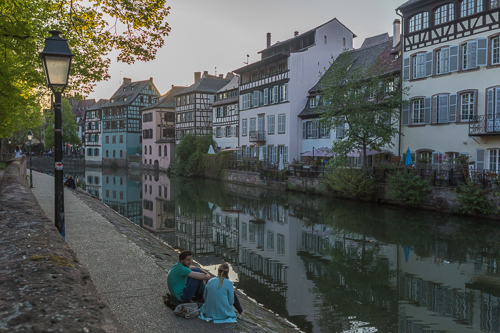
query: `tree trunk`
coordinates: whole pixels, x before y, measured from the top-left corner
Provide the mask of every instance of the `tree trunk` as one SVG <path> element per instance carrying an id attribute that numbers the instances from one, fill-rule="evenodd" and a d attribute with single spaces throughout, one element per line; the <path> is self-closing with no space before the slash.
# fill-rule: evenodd
<path id="1" fill-rule="evenodd" d="M 365 142 L 363 140 L 363 169 L 366 170 L 367 170 L 367 147 Z"/>

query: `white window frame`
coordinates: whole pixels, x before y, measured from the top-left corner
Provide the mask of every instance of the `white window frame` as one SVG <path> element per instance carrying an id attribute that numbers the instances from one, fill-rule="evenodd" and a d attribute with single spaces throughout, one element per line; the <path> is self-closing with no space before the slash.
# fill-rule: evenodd
<path id="1" fill-rule="evenodd" d="M 418 54 L 413 57 L 413 79 L 417 79 L 426 77 L 426 53 L 420 53 L 422 54 Z"/>
<path id="2" fill-rule="evenodd" d="M 500 36 L 497 36 L 491 39 L 491 61 L 492 65 L 496 65 L 500 64 Z M 498 1 L 500 0 L 496 0 Z"/>
<path id="3" fill-rule="evenodd" d="M 434 15 L 435 21 L 435 25 L 439 25 L 454 20 L 454 5 L 455 4 L 451 3 L 450 4 L 446 4 L 439 7 L 435 10 Z"/>
<path id="4" fill-rule="evenodd" d="M 427 12 L 423 12 L 416 14 L 410 18 L 409 23 L 409 33 L 410 33 L 425 29 L 429 27 L 429 13 Z"/>
<path id="5" fill-rule="evenodd" d="M 268 134 L 274 134 L 275 132 L 275 116 L 273 115 L 269 115 L 268 118 Z"/>
<path id="6" fill-rule="evenodd" d="M 425 103 L 424 99 L 416 99 L 411 102 L 412 107 L 411 110 L 412 114 L 411 121 L 412 119 L 412 124 L 425 124 Z"/>
<path id="7" fill-rule="evenodd" d="M 468 122 L 475 114 L 475 99 L 476 97 L 474 92 L 466 92 L 461 94 L 460 95 L 460 121 L 466 121 Z"/>
<path id="8" fill-rule="evenodd" d="M 499 171 L 500 169 L 500 149 L 489 149 L 487 150 L 488 154 L 488 170 L 493 171 Z"/>
<path id="9" fill-rule="evenodd" d="M 279 114 L 278 117 L 278 134 L 285 134 L 286 128 L 286 115 L 284 114 Z"/>
<path id="10" fill-rule="evenodd" d="M 265 88 L 264 91 L 264 100 L 263 104 L 267 106 L 269 103 L 269 88 Z"/>
<path id="11" fill-rule="evenodd" d="M 483 0 L 463 0 L 460 5 L 460 17 L 464 17 L 478 13 L 483 11 Z"/>
<path id="12" fill-rule="evenodd" d="M 260 100 L 259 91 L 257 90 L 253 92 L 253 98 L 252 107 L 255 107 L 253 108 L 259 107 L 259 98 Z"/>
<path id="13" fill-rule="evenodd" d="M 474 41 L 470 41 L 466 43 L 461 46 L 462 59 L 461 66 L 462 70 L 466 70 L 473 69 L 477 68 L 477 42 L 475 39 Z"/>
<path id="14" fill-rule="evenodd" d="M 286 83 L 280 86 L 280 102 L 284 102 L 288 101 L 288 83 Z"/>
<path id="15" fill-rule="evenodd" d="M 256 118 L 250 118 L 250 129 L 249 127 L 250 133 L 257 131 L 256 130 Z"/>
<path id="16" fill-rule="evenodd" d="M 242 134 L 240 135 L 244 136 L 247 136 L 247 119 L 242 119 Z"/>
<path id="17" fill-rule="evenodd" d="M 443 48 L 437 51 L 436 52 L 436 75 L 439 75 L 446 74 L 450 72 L 450 50 L 448 46 L 447 48 Z"/>
<path id="18" fill-rule="evenodd" d="M 242 104 L 242 109 L 245 110 L 250 108 L 250 100 L 251 94 L 249 93 L 242 95 L 243 106 Z"/>

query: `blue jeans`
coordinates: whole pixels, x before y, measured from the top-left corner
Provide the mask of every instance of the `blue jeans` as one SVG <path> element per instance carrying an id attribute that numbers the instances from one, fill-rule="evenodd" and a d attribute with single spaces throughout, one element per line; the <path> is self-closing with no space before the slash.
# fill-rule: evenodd
<path id="1" fill-rule="evenodd" d="M 183 293 L 181 297 L 181 302 L 189 302 L 195 295 L 198 296 L 202 296 L 204 295 L 205 287 L 204 281 L 191 278 L 192 277 L 187 277 L 186 285 L 183 291 Z M 197 268 L 193 268 L 192 271 L 200 273 L 200 270 Z"/>

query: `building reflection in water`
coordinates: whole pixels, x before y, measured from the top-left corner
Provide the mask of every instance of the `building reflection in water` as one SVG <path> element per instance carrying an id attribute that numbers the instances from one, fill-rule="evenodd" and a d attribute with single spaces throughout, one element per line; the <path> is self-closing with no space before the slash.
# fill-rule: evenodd
<path id="1" fill-rule="evenodd" d="M 177 248 L 191 250 L 202 265 L 215 265 L 228 260 L 237 275 L 236 284 L 251 297 L 309 332 L 498 332 L 500 328 L 500 291 L 498 227 L 467 219 L 412 211 L 410 217 L 407 210 L 354 202 L 265 190 L 256 188 L 200 180 L 170 179 L 163 173 L 149 173 L 138 175 L 119 170 L 115 172 L 87 169 L 84 178 L 87 191 L 100 198 L 111 207 Z"/>

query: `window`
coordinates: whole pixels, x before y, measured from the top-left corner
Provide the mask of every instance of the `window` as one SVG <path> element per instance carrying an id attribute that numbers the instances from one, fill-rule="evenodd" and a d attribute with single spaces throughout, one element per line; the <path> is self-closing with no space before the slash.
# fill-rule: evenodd
<path id="1" fill-rule="evenodd" d="M 462 68 L 463 70 L 472 69 L 477 67 L 477 41 L 470 41 L 463 45 L 462 46 Z"/>
<path id="2" fill-rule="evenodd" d="M 281 234 L 277 234 L 277 253 L 280 254 L 285 254 L 285 236 Z"/>
<path id="3" fill-rule="evenodd" d="M 425 12 L 417 14 L 410 18 L 409 23 L 409 31 L 410 33 L 424 29 L 428 28 L 429 22 L 429 17 L 428 12 Z"/>
<path id="4" fill-rule="evenodd" d="M 115 158 L 116 156 L 116 152 L 114 149 L 113 152 L 112 157 Z"/>
<path id="5" fill-rule="evenodd" d="M 268 134 L 274 134 L 275 128 L 275 117 L 273 114 L 272 116 L 268 116 Z"/>
<path id="6" fill-rule="evenodd" d="M 242 122 L 242 136 L 246 136 L 247 134 L 247 119 L 243 119 Z"/>
<path id="7" fill-rule="evenodd" d="M 116 144 L 116 135 L 113 135 L 112 138 L 112 143 L 115 144 Z"/>
<path id="8" fill-rule="evenodd" d="M 497 132 L 500 130 L 500 88 L 491 88 L 493 89 L 488 89 L 486 94 L 487 96 L 487 104 L 486 108 L 487 122 L 487 130 Z"/>
<path id="9" fill-rule="evenodd" d="M 454 5 L 452 4 L 447 4 L 437 8 L 434 13 L 435 25 L 437 25 L 445 23 L 454 20 Z"/>
<path id="10" fill-rule="evenodd" d="M 273 250 L 274 248 L 274 232 L 270 231 L 268 231 L 267 234 L 267 249 Z"/>
<path id="11" fill-rule="evenodd" d="M 500 7 L 500 0 L 490 0 L 490 9 L 496 8 Z"/>
<path id="12" fill-rule="evenodd" d="M 161 147 L 159 144 L 158 149 L 158 156 L 161 157 L 161 150 L 162 152 Z"/>
<path id="13" fill-rule="evenodd" d="M 448 123 L 449 121 L 449 95 L 438 95 L 433 97 L 433 111 L 436 116 L 436 119 L 437 123 Z"/>
<path id="14" fill-rule="evenodd" d="M 221 137 L 221 129 L 222 128 L 218 127 L 216 129 L 216 137 L 219 138 Z"/>
<path id="15" fill-rule="evenodd" d="M 269 88 L 265 88 L 263 92 L 263 105 L 268 105 L 269 103 Z"/>
<path id="16" fill-rule="evenodd" d="M 483 0 L 463 0 L 461 3 L 460 12 L 460 16 L 463 17 L 481 12 L 483 9 Z"/>
<path id="17" fill-rule="evenodd" d="M 256 118 L 250 118 L 250 133 L 252 133 L 256 131 Z"/>
<path id="18" fill-rule="evenodd" d="M 491 39 L 492 49 L 491 55 L 492 59 L 492 64 L 495 65 L 500 64 L 500 38 L 498 35 L 497 37 Z M 500 2 L 500 0 L 497 0 L 497 2 Z"/>
<path id="19" fill-rule="evenodd" d="M 149 155 L 153 154 L 152 153 L 152 147 L 150 144 L 149 149 Z"/>
<path id="20" fill-rule="evenodd" d="M 123 158 L 123 150 L 120 150 L 120 158 Z"/>
<path id="21" fill-rule="evenodd" d="M 253 98 L 252 107 L 259 107 L 259 102 L 260 96 L 259 91 L 254 91 L 253 94 Z"/>
<path id="22" fill-rule="evenodd" d="M 284 102 L 288 101 L 288 83 L 286 83 L 280 86 L 280 102 Z"/>
<path id="23" fill-rule="evenodd" d="M 279 88 L 278 86 L 274 86 L 272 89 L 272 99 L 270 103 L 273 104 L 278 103 L 278 92 Z"/>
<path id="24" fill-rule="evenodd" d="M 471 93 L 465 93 L 460 95 L 460 120 L 465 121 L 471 120 L 474 115 L 475 95 L 473 92 L 469 92 Z"/>
<path id="25" fill-rule="evenodd" d="M 99 154 L 99 150 L 100 149 L 96 148 L 94 150 L 94 156 L 98 156 Z"/>
<path id="26" fill-rule="evenodd" d="M 109 150 L 106 150 L 106 158 L 110 157 L 109 156 Z"/>
<path id="27" fill-rule="evenodd" d="M 123 143 L 123 135 L 119 135 L 119 143 Z"/>
<path id="28" fill-rule="evenodd" d="M 412 102 L 412 114 L 413 112 L 412 123 L 415 124 L 421 124 L 425 123 L 424 114 L 424 101 L 423 99 L 419 99 Z"/>
<path id="29" fill-rule="evenodd" d="M 423 54 L 417 54 L 417 55 L 413 57 L 413 79 L 416 79 L 425 77 L 426 53 L 421 53 Z"/>
<path id="30" fill-rule="evenodd" d="M 279 114 L 278 117 L 278 134 L 282 134 L 285 133 L 285 114 Z"/>
<path id="31" fill-rule="evenodd" d="M 449 64 L 450 49 L 448 48 L 444 48 L 439 50 L 436 52 L 436 75 L 439 75 L 449 73 L 450 69 Z"/>
<path id="32" fill-rule="evenodd" d="M 242 98 L 243 100 L 243 109 L 246 110 L 244 109 L 249 109 L 250 107 L 250 100 L 251 94 L 249 93 L 245 94 L 244 94 Z"/>

